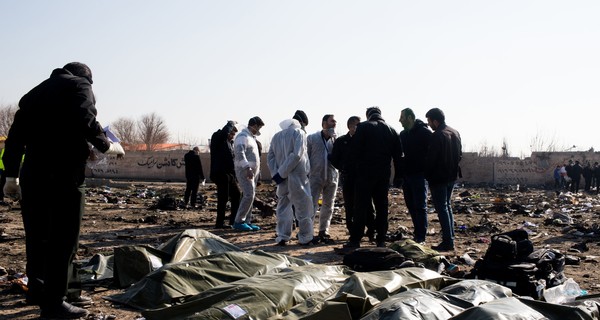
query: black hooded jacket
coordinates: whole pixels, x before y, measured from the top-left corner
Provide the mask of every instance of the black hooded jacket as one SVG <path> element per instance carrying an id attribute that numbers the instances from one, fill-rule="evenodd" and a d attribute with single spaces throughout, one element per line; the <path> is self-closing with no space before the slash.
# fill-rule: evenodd
<path id="1" fill-rule="evenodd" d="M 413 127 L 409 130 L 405 129 L 400 134 L 404 155 L 402 163 L 403 171 L 405 175 L 424 173 L 425 169 L 425 160 L 427 153 L 430 138 L 432 133 L 424 122 L 418 119 L 416 119 Z"/>
<path id="2" fill-rule="evenodd" d="M 233 125 L 227 125 L 213 133 L 210 143 L 210 151 L 211 161 L 210 176 L 212 181 L 215 181 L 215 177 L 221 175 L 230 174 L 235 175 L 234 164 L 233 141 L 228 141 L 228 136 L 234 128 Z"/>
<path id="3" fill-rule="evenodd" d="M 22 97 L 5 145 L 6 149 L 3 158 L 7 177 L 17 177 L 23 154 L 25 154 L 22 175 L 46 174 L 50 171 L 64 177 L 68 177 L 77 183 L 83 183 L 86 162 L 90 154 L 88 141 L 101 152 L 105 152 L 110 148 L 110 143 L 96 117 L 95 99 L 89 80 L 84 77 L 76 76 L 64 69 L 58 68 L 53 71 L 49 78 L 38 85 Z"/>

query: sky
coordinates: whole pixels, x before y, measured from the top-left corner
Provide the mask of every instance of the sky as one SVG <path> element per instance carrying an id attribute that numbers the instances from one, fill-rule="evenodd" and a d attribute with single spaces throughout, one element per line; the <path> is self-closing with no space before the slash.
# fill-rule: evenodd
<path id="1" fill-rule="evenodd" d="M 52 0 L 0 0 L 0 106 L 16 104 L 25 93 L 49 76 L 52 70 L 74 60 L 85 63 L 92 68 L 99 121 L 106 126 L 120 118 L 137 119 L 154 112 L 165 121 L 174 143 L 207 144 L 211 135 L 231 119 L 245 125 L 252 116 L 260 116 L 266 124 L 259 139 L 266 146 L 282 121 L 291 117 L 298 108 L 309 116 L 308 134 L 320 130 L 323 114 L 335 114 L 338 135 L 347 133 L 346 120 L 354 114 L 365 118 L 366 107 L 379 106 L 384 119 L 399 132 L 402 128 L 398 120 L 401 109 L 409 107 L 425 122 L 425 112 L 434 107 L 444 110 L 447 124 L 460 132 L 464 151 L 478 151 L 485 147 L 498 151 L 505 141 L 511 156 L 527 157 L 535 146 L 555 145 L 558 150 L 600 150 L 598 123 L 600 99 L 600 1 L 512 0 L 441 1 L 269 0 L 173 0 L 167 1 L 127 0 L 80 1 Z"/>

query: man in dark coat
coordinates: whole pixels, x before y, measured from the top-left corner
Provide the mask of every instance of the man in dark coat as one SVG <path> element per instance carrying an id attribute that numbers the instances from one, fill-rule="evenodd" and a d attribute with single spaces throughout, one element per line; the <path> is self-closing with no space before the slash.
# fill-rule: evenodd
<path id="1" fill-rule="evenodd" d="M 184 206 L 187 206 L 189 202 L 193 209 L 196 207 L 197 197 L 199 186 L 201 181 L 205 180 L 201 160 L 199 154 L 199 147 L 195 147 L 184 155 L 185 169 L 186 183 L 186 187 L 184 195 Z"/>
<path id="2" fill-rule="evenodd" d="M 233 226 L 236 214 L 240 205 L 241 193 L 237 181 L 234 168 L 234 162 L 233 139 L 238 130 L 235 126 L 236 122 L 232 121 L 228 121 L 226 125 L 222 128 L 213 133 L 210 142 L 211 168 L 210 173 L 210 179 L 217 185 L 217 212 L 215 228 L 224 228 L 225 214 L 227 203 L 230 200 L 231 208 L 231 213 L 229 217 L 229 226 Z"/>
<path id="3" fill-rule="evenodd" d="M 442 241 L 439 245 L 431 247 L 435 250 L 442 251 L 450 251 L 454 250 L 454 225 L 453 214 L 451 204 L 452 194 L 456 180 L 461 177 L 459 163 L 462 158 L 462 147 L 460 135 L 457 131 L 446 124 L 444 112 L 437 108 L 432 108 L 426 114 L 428 124 L 434 131 L 431 137 L 425 162 L 425 177 L 428 181 L 431 195 L 431 199 L 436 211 L 441 225 L 442 233 Z"/>
<path id="4" fill-rule="evenodd" d="M 570 191 L 573 193 L 578 193 L 580 185 L 581 176 L 583 171 L 583 169 L 581 166 L 579 161 L 577 160 L 573 166 L 571 168 L 571 172 L 570 170 L 572 182 L 571 183 L 571 187 Z"/>
<path id="5" fill-rule="evenodd" d="M 337 138 L 333 146 L 332 152 L 329 158 L 332 165 L 340 171 L 340 183 L 342 187 L 342 191 L 344 204 L 347 231 L 351 233 L 354 213 L 355 194 L 354 196 L 355 187 L 356 173 L 351 170 L 349 163 L 351 162 L 350 157 L 350 148 L 353 137 L 356 131 L 356 127 L 361 121 L 360 117 L 356 116 L 351 116 L 347 121 L 348 133 Z M 370 241 L 375 241 L 374 208 L 367 215 L 366 219 L 367 229 L 366 233 Z"/>
<path id="6" fill-rule="evenodd" d="M 391 170 L 391 164 L 393 159 L 396 175 L 401 175 L 400 164 L 402 149 L 400 139 L 395 129 L 387 124 L 381 116 L 381 110 L 377 107 L 369 107 L 366 113 L 368 120 L 358 124 L 350 149 L 352 170 L 356 171 L 355 196 L 355 211 L 352 228 L 348 242 L 344 244 L 343 249 L 350 250 L 360 247 L 360 241 L 364 235 L 367 217 L 371 207 L 375 207 L 376 242 L 378 247 L 384 247 L 388 226 L 388 191 L 390 186 Z"/>
<path id="7" fill-rule="evenodd" d="M 425 241 L 428 226 L 427 209 L 427 187 L 424 173 L 425 169 L 424 165 L 430 139 L 432 132 L 427 128 L 427 124 L 416 118 L 414 112 L 409 108 L 401 110 L 400 121 L 404 129 L 400 134 L 404 154 L 402 164 L 404 176 L 402 186 L 406 205 L 412 220 L 414 228 L 413 240 L 420 243 Z"/>
<path id="8" fill-rule="evenodd" d="M 6 141 L 3 159 L 6 174 L 5 195 L 21 199 L 21 210 L 26 238 L 27 274 L 29 279 L 26 297 L 28 303 L 40 305 L 42 318 L 72 319 L 87 316 L 87 311 L 72 304 L 89 305 L 89 297 L 67 296 L 69 280 L 74 278 L 72 261 L 77 251 L 81 221 L 85 204 L 85 193 L 84 186 L 86 162 L 91 153 L 88 143 L 104 154 L 124 154 L 121 148 L 110 142 L 96 119 L 95 99 L 92 89 L 92 72 L 86 64 L 74 62 L 54 70 L 49 77 L 22 97 Z M 50 143 L 45 134 L 50 132 L 59 139 Z M 57 154 L 57 142 L 62 146 Z M 24 161 L 20 170 L 24 153 Z"/>

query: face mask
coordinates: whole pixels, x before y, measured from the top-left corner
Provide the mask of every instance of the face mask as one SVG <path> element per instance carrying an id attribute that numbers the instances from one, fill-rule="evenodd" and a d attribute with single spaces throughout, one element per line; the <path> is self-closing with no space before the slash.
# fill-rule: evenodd
<path id="1" fill-rule="evenodd" d="M 336 135 L 335 128 L 330 128 L 326 131 L 328 131 L 328 135 L 331 137 L 336 138 Z"/>

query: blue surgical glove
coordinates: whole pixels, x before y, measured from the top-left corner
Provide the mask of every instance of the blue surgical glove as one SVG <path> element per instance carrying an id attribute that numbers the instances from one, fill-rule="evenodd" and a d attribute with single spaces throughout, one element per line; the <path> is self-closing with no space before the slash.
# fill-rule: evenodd
<path id="1" fill-rule="evenodd" d="M 277 183 L 275 184 L 279 184 L 282 183 L 285 179 L 281 177 L 279 173 L 277 173 L 271 178 Z"/>

